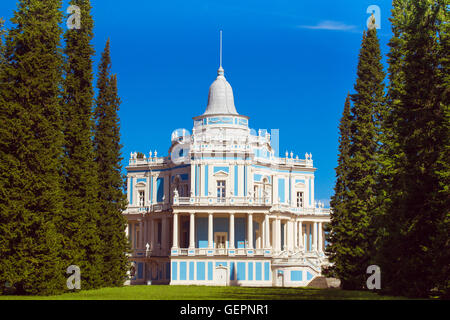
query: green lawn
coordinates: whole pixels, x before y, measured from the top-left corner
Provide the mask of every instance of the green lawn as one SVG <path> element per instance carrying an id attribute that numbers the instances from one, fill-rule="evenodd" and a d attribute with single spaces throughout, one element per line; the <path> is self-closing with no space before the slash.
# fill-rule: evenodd
<path id="1" fill-rule="evenodd" d="M 95 290 L 90 290 L 73 293 L 68 293 L 56 296 L 48 296 L 44 297 L 38 296 L 0 296 L 0 300 L 18 300 L 22 299 L 31 300 L 133 300 L 226 300 L 230 299 L 235 300 L 288 300 L 292 299 L 297 300 L 312 300 L 331 299 L 335 300 L 350 299 L 375 300 L 384 299 L 406 299 L 401 297 L 382 296 L 372 292 L 362 291 L 350 291 L 334 289 L 294 288 L 286 288 L 268 287 L 262 288 L 240 287 L 183 286 L 173 286 L 163 285 L 145 286 L 130 286 L 119 288 L 106 288 Z"/>

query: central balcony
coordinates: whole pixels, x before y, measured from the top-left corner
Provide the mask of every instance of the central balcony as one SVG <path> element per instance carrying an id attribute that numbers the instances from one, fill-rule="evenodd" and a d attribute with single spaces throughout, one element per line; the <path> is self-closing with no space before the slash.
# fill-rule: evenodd
<path id="1" fill-rule="evenodd" d="M 171 248 L 171 256 L 239 256 L 249 256 L 256 257 L 254 256 L 265 257 L 272 257 L 272 249 L 261 249 L 239 248 L 235 249 L 227 248 L 195 248 L 191 249 L 187 248 L 176 248 L 178 249 Z"/>
<path id="2" fill-rule="evenodd" d="M 256 206 L 272 206 L 271 199 L 268 197 L 257 198 L 251 197 L 223 197 L 225 198 L 209 196 L 207 197 L 173 197 L 173 206 L 188 206 L 192 205 L 201 206 Z"/>

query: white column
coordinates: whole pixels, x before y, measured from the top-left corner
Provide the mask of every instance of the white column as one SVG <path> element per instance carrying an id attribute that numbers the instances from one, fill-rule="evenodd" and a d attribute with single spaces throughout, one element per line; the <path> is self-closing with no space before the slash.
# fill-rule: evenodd
<path id="1" fill-rule="evenodd" d="M 294 222 L 289 220 L 287 223 L 287 247 L 288 251 L 293 251 L 294 239 L 293 238 L 294 233 L 293 226 Z"/>
<path id="2" fill-rule="evenodd" d="M 281 251 L 282 250 L 281 245 L 281 221 L 277 216 L 276 223 L 276 245 L 277 251 Z"/>
<path id="3" fill-rule="evenodd" d="M 234 222 L 234 213 L 232 212 L 230 213 L 229 222 L 229 247 L 230 249 L 234 249 L 235 248 L 234 243 L 234 233 L 235 229 Z"/>
<path id="4" fill-rule="evenodd" d="M 139 223 L 140 223 L 140 229 L 139 246 L 137 247 L 142 248 L 144 247 L 143 242 L 144 228 L 144 224 L 142 218 Z"/>
<path id="5" fill-rule="evenodd" d="M 272 231 L 271 244 L 272 248 L 276 251 L 277 250 L 276 229 L 276 220 L 273 220 L 272 223 Z"/>
<path id="6" fill-rule="evenodd" d="M 317 222 L 314 222 L 313 225 L 313 229 L 312 234 L 313 232 L 312 246 L 312 250 L 317 250 Z"/>
<path id="7" fill-rule="evenodd" d="M 269 216 L 267 213 L 265 216 L 265 248 L 270 248 L 270 223 Z"/>
<path id="8" fill-rule="evenodd" d="M 168 236 L 168 232 L 167 228 L 168 222 L 167 216 L 163 216 L 162 221 L 162 234 L 161 247 L 164 255 L 165 254 L 168 247 L 168 241 L 169 243 Z"/>
<path id="9" fill-rule="evenodd" d="M 303 229 L 302 222 L 300 219 L 299 224 L 299 247 L 302 248 L 304 246 L 303 241 Z"/>
<path id="10" fill-rule="evenodd" d="M 173 249 L 177 249 L 178 247 L 178 213 L 174 213 L 173 216 Z"/>
<path id="11" fill-rule="evenodd" d="M 296 251 L 298 247 L 298 222 L 295 218 L 293 223 L 294 225 L 294 250 Z"/>
<path id="12" fill-rule="evenodd" d="M 150 235 L 149 235 L 151 247 L 149 248 L 154 249 L 156 248 L 155 227 L 155 221 L 154 217 L 151 217 L 150 220 Z"/>
<path id="13" fill-rule="evenodd" d="M 309 224 L 307 223 L 305 223 L 305 229 L 304 238 L 304 242 L 305 252 L 309 251 L 308 250 L 309 244 Z"/>
<path id="14" fill-rule="evenodd" d="M 191 162 L 191 167 L 190 184 L 191 184 L 190 189 L 190 195 L 188 196 L 195 196 L 195 183 L 196 179 L 195 170 L 196 164 Z"/>
<path id="15" fill-rule="evenodd" d="M 145 246 L 147 242 L 147 231 L 148 233 L 147 219 L 145 219 L 145 214 L 143 217 L 143 238 L 142 245 L 144 249 L 145 247 Z"/>
<path id="16" fill-rule="evenodd" d="M 318 225 L 318 250 L 319 252 L 323 252 L 323 246 L 322 229 L 322 222 L 319 222 Z"/>
<path id="17" fill-rule="evenodd" d="M 194 249 L 195 247 L 195 213 L 191 213 L 190 216 L 190 226 L 189 243 L 189 249 Z"/>
<path id="18" fill-rule="evenodd" d="M 249 249 L 253 249 L 253 217 L 252 213 L 248 213 L 248 226 L 247 235 L 248 247 Z"/>
<path id="19" fill-rule="evenodd" d="M 208 248 L 211 249 L 213 248 L 213 214 L 210 212 L 208 215 Z"/>
<path id="20" fill-rule="evenodd" d="M 257 248 L 265 248 L 265 236 L 266 230 L 265 223 L 265 219 L 262 219 L 260 225 L 260 240 Z"/>

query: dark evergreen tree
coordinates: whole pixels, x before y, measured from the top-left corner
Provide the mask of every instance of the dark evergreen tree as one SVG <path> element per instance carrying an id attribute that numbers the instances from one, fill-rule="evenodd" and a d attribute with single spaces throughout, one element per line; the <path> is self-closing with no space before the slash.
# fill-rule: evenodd
<path id="1" fill-rule="evenodd" d="M 95 113 L 96 124 L 94 142 L 99 181 L 99 194 L 101 218 L 98 227 L 103 246 L 102 251 L 104 264 L 102 265 L 103 285 L 108 286 L 120 286 L 124 283 L 128 269 L 128 260 L 126 254 L 130 247 L 125 233 L 126 221 L 122 214 L 127 204 L 126 196 L 123 192 L 123 177 L 121 173 L 121 157 L 120 131 L 118 113 L 120 102 L 117 89 L 117 80 L 115 75 L 110 75 L 111 71 L 110 44 L 109 39 L 101 58 L 97 85 L 98 91 Z"/>
<path id="2" fill-rule="evenodd" d="M 336 262 L 334 269 L 341 281 L 343 289 L 363 289 L 367 278 L 366 269 L 371 263 L 374 250 L 375 231 L 372 226 L 373 220 L 378 211 L 377 198 L 377 173 L 379 169 L 377 153 L 380 147 L 381 114 L 384 107 L 384 74 L 381 62 L 381 54 L 376 29 L 373 28 L 364 33 L 359 58 L 355 88 L 356 93 L 350 96 L 353 102 L 350 112 L 350 126 L 345 133 L 350 135 L 347 142 L 348 154 L 345 158 L 345 165 L 338 166 L 337 174 L 341 174 L 340 170 L 345 172 L 345 190 L 336 189 L 341 193 L 335 195 L 334 199 L 338 212 L 333 218 L 330 242 L 337 241 L 331 245 L 332 259 Z"/>
<path id="3" fill-rule="evenodd" d="M 333 209 L 331 215 L 329 224 L 325 225 L 325 230 L 327 237 L 328 246 L 325 248 L 330 262 L 334 265 L 324 271 L 329 276 L 341 278 L 345 273 L 345 260 L 341 261 L 341 258 L 345 256 L 345 245 L 348 239 L 352 239 L 352 226 L 349 220 L 350 215 L 346 207 L 348 196 L 348 169 L 350 152 L 351 120 L 350 107 L 351 109 L 350 96 L 348 93 L 345 103 L 342 116 L 340 121 L 339 130 L 340 136 L 338 149 L 339 153 L 338 158 L 338 165 L 336 168 L 336 181 L 334 189 L 335 193 L 331 198 L 330 205 Z"/>
<path id="4" fill-rule="evenodd" d="M 101 266 L 102 262 L 100 236 L 97 229 L 97 225 L 100 219 L 98 196 L 98 183 L 96 165 L 94 161 L 93 134 L 93 106 L 94 98 L 92 60 L 94 50 L 91 43 L 93 36 L 93 20 L 90 13 L 91 5 L 89 0 L 71 0 L 68 4 L 79 6 L 81 15 L 80 29 L 68 29 L 65 34 L 65 73 L 63 102 L 64 136 L 63 179 L 64 201 L 64 208 L 62 212 L 61 231 L 64 236 L 64 260 L 67 266 L 74 264 L 80 267 L 81 275 L 81 284 L 83 289 L 96 288 L 101 286 Z"/>
<path id="5" fill-rule="evenodd" d="M 18 294 L 50 294 L 63 290 L 65 285 L 64 266 L 61 261 L 61 237 L 57 229 L 58 218 L 62 209 L 62 199 L 60 187 L 60 162 L 62 154 L 62 128 L 60 104 L 60 87 L 62 79 L 60 39 L 62 32 L 60 25 L 62 18 L 60 0 L 21 0 L 11 21 L 14 25 L 8 33 L 5 46 L 5 61 L 0 72 L 1 91 L 0 126 L 0 282 L 3 286 L 6 281 L 13 286 Z"/>
<path id="6" fill-rule="evenodd" d="M 377 259 L 382 269 L 384 290 L 389 293 L 413 296 L 427 296 L 433 288 L 440 288 L 442 293 L 448 292 L 449 282 L 449 210 L 450 206 L 449 181 L 449 146 L 448 51 L 448 13 L 445 1 L 435 1 L 427 0 L 413 1 L 397 0 L 393 2 L 392 23 L 394 35 L 390 43 L 390 81 L 389 94 L 390 112 L 386 123 L 390 133 L 385 142 L 383 161 L 383 167 L 389 178 L 384 179 L 385 211 L 378 224 L 384 228 L 379 238 L 380 247 Z"/>

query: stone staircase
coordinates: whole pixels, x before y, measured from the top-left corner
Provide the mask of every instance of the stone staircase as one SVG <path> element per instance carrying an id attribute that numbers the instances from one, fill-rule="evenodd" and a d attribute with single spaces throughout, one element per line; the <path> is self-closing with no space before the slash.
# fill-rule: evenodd
<path id="1" fill-rule="evenodd" d="M 332 278 L 328 278 L 321 276 L 317 277 L 316 277 L 306 286 L 309 287 L 318 288 L 322 289 L 331 288 L 339 288 L 340 284 L 340 280 L 338 279 Z"/>

